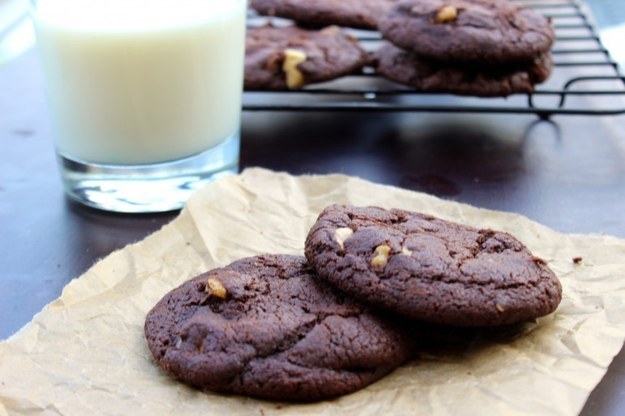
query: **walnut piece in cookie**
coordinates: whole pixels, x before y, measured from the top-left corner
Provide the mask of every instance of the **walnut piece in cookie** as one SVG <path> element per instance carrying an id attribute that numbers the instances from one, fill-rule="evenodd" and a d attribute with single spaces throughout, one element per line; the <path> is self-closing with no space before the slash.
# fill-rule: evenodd
<path id="1" fill-rule="evenodd" d="M 215 277 L 212 276 L 207 279 L 206 287 L 205 291 L 218 298 L 226 300 L 227 296 L 227 290 L 219 280 Z"/>
<path id="2" fill-rule="evenodd" d="M 433 21 L 436 23 L 446 23 L 451 22 L 457 19 L 459 10 L 453 5 L 445 5 L 440 8 L 435 15 Z"/>
<path id="3" fill-rule="evenodd" d="M 306 61 L 307 56 L 304 52 L 294 49 L 288 48 L 284 50 L 284 59 L 282 69 L 286 75 L 286 84 L 289 89 L 299 88 L 304 85 L 305 81 L 304 74 L 299 70 L 298 65 Z"/>
<path id="4" fill-rule="evenodd" d="M 384 268 L 388 264 L 389 256 L 391 251 L 391 247 L 385 244 L 375 247 L 375 254 L 371 262 L 371 266 L 375 268 Z"/>

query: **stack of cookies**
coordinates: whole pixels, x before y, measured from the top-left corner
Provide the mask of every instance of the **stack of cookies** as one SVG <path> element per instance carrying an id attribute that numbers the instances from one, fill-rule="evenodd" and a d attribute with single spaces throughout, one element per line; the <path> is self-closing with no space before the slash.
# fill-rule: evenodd
<path id="1" fill-rule="evenodd" d="M 514 93 L 531 93 L 534 89 L 534 85 L 547 79 L 553 66 L 550 50 L 554 40 L 554 34 L 550 21 L 532 9 L 504 0 L 401 0 L 378 22 L 381 35 L 391 42 L 384 45 L 376 53 L 379 73 L 395 81 L 409 85 L 422 91 L 448 92 L 465 95 L 488 96 L 507 96 Z"/>
<path id="2" fill-rule="evenodd" d="M 512 235 L 496 231 L 472 228 L 406 210 L 333 205 L 322 211 L 305 240 L 305 256 L 281 255 L 264 255 L 238 260 L 228 266 L 210 271 L 194 278 L 169 293 L 148 313 L 145 324 L 145 335 L 154 358 L 168 374 L 198 389 L 276 400 L 305 401 L 326 399 L 353 392 L 379 379 L 415 355 L 417 341 L 428 336 L 418 330 L 424 323 L 452 328 L 465 327 L 495 327 L 529 320 L 554 312 L 561 299 L 561 286 L 553 272 Z"/>
<path id="3" fill-rule="evenodd" d="M 248 33 L 245 88 L 249 90 L 300 88 L 308 84 L 333 79 L 356 72 L 373 62 L 378 74 L 397 82 L 408 85 L 419 91 L 490 97 L 533 92 L 535 85 L 546 80 L 551 72 L 553 65 L 550 49 L 554 41 L 554 32 L 549 20 L 532 9 L 504 0 L 368 0 L 350 1 L 318 0 L 313 2 L 302 0 L 251 0 L 251 6 L 260 14 L 292 19 L 299 25 L 319 27 L 334 25 L 330 36 L 319 36 L 316 30 L 273 28 L 251 29 Z M 387 41 L 369 57 L 357 41 L 338 29 L 338 26 L 374 30 L 378 30 Z"/>

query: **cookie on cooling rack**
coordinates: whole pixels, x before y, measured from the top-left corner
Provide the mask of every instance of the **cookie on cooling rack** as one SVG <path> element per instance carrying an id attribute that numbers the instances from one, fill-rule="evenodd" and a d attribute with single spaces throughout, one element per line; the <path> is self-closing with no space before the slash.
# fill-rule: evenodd
<path id="1" fill-rule="evenodd" d="M 368 54 L 355 39 L 349 36 L 336 26 L 332 26 L 319 30 L 307 30 L 293 26 L 283 27 L 264 26 L 248 29 L 246 36 L 246 47 L 244 89 L 249 90 L 275 90 L 296 89 L 308 84 L 327 81 L 356 72 L 369 62 Z"/>
<path id="2" fill-rule="evenodd" d="M 309 233 L 305 245 L 305 254 L 320 278 L 359 300 L 374 306 L 421 321 L 467 327 L 495 326 L 516 323 L 549 314 L 556 309 L 561 299 L 561 286 L 557 278 L 544 261 L 532 255 L 526 247 L 510 234 L 486 229 L 478 229 L 446 221 L 427 215 L 403 210 L 333 205 L 323 211 Z"/>
<path id="3" fill-rule="evenodd" d="M 213 391 L 240 394 L 269 399 L 306 401 L 330 398 L 355 391 L 386 375 L 409 358 L 412 348 L 410 337 L 395 324 L 372 313 L 369 309 L 319 281 L 303 256 L 266 255 L 239 260 L 226 267 L 210 271 L 187 282 L 170 292 L 148 313 L 145 324 L 145 335 L 154 358 L 167 373 L 194 387 Z"/>
<path id="4" fill-rule="evenodd" d="M 260 14 L 288 18 L 302 24 L 320 27 L 334 25 L 365 29 L 376 29 L 378 18 L 388 12 L 390 8 L 397 0 L 317 0 L 313 1 L 307 0 L 251 0 L 251 6 Z"/>
<path id="5" fill-rule="evenodd" d="M 478 62 L 485 66 L 507 64 L 514 62 L 531 62 L 548 51 L 554 41 L 554 32 L 549 20 L 533 9 L 505 0 L 400 0 L 387 15 L 379 19 L 379 29 L 382 35 L 397 46 L 415 53 L 419 56 L 442 62 Z"/>
<path id="6" fill-rule="evenodd" d="M 417 91 L 450 93 L 452 94 L 485 97 L 503 97 L 518 93 L 530 93 L 534 91 L 535 85 L 547 79 L 553 67 L 553 61 L 550 53 L 544 53 L 530 63 L 496 66 L 474 65 L 458 65 L 421 58 L 414 54 L 387 43 L 378 49 L 375 54 L 376 70 L 378 74 L 396 82 L 412 87 Z"/>

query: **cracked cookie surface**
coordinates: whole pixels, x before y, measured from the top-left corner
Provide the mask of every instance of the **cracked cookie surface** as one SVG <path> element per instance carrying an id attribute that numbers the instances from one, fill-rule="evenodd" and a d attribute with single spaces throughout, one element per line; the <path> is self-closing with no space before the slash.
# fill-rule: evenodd
<path id="1" fill-rule="evenodd" d="M 424 57 L 444 62 L 478 62 L 486 66 L 506 64 L 513 62 L 530 62 L 550 49 L 555 37 L 551 22 L 539 13 L 530 8 L 504 0 L 400 0 L 390 12 L 379 21 L 379 29 L 383 36 L 396 45 Z M 443 13 L 453 9 L 453 13 Z"/>
<path id="2" fill-rule="evenodd" d="M 561 299 L 561 286 L 557 278 L 544 261 L 532 255 L 522 243 L 509 234 L 486 229 L 478 229 L 442 220 L 428 215 L 396 209 L 389 210 L 373 207 L 359 207 L 334 205 L 325 209 L 309 232 L 305 247 L 306 257 L 316 269 L 318 276 L 361 301 L 417 320 L 461 326 L 493 326 L 516 323 L 549 314 L 556 309 Z"/>
<path id="3" fill-rule="evenodd" d="M 194 387 L 219 392 L 242 394 L 260 398 L 303 401 L 323 399 L 353 392 L 380 378 L 408 359 L 411 349 L 408 336 L 391 321 L 371 313 L 363 306 L 314 278 L 314 273 L 303 256 L 265 255 L 239 260 L 226 267 L 205 273 L 188 281 L 166 295 L 146 316 L 145 335 L 154 358 L 166 372 Z"/>

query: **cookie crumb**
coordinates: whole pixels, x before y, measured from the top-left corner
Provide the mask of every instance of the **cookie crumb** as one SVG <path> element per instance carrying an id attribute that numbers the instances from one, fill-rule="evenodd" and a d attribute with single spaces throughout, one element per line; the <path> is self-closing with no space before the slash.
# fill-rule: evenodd
<path id="1" fill-rule="evenodd" d="M 577 256 L 572 258 L 572 262 L 575 264 L 580 264 L 582 262 L 583 258 L 581 256 Z"/>

